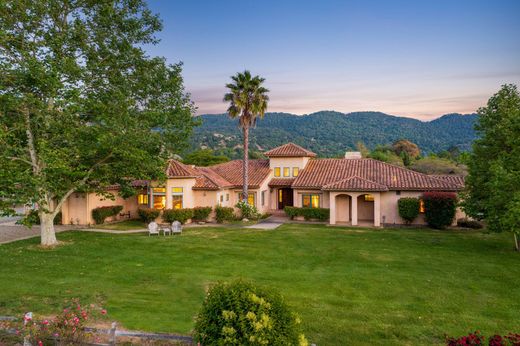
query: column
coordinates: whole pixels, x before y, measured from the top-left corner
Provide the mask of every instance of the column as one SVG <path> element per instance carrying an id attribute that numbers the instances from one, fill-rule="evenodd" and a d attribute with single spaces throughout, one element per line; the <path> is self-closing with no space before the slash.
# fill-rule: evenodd
<path id="1" fill-rule="evenodd" d="M 375 193 L 374 196 L 374 226 L 376 227 L 380 227 L 381 225 L 381 219 L 380 204 L 381 194 L 379 193 Z"/>
<path id="2" fill-rule="evenodd" d="M 358 224 L 358 209 L 357 200 L 358 194 L 351 194 L 351 200 L 352 208 L 351 212 L 352 216 L 352 224 L 353 226 L 357 226 Z"/>
<path id="3" fill-rule="evenodd" d="M 331 192 L 329 194 L 329 200 L 330 218 L 329 222 L 331 225 L 335 225 L 336 223 L 336 197 L 337 193 Z"/>

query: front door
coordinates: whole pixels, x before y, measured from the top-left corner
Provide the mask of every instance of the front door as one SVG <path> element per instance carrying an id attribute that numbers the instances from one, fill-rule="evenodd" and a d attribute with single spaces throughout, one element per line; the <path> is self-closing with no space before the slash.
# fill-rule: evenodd
<path id="1" fill-rule="evenodd" d="M 285 206 L 293 206 L 293 190 L 290 188 L 282 188 L 278 190 L 278 209 L 284 209 Z"/>

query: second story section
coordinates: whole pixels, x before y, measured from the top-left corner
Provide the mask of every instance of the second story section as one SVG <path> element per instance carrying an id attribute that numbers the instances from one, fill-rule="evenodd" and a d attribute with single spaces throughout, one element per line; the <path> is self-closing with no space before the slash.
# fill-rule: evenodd
<path id="1" fill-rule="evenodd" d="M 300 171 L 304 169 L 310 158 L 315 157 L 316 154 L 300 146 L 293 143 L 288 143 L 265 152 L 265 154 L 269 159 L 269 163 L 273 178 L 295 178 L 299 175 Z"/>

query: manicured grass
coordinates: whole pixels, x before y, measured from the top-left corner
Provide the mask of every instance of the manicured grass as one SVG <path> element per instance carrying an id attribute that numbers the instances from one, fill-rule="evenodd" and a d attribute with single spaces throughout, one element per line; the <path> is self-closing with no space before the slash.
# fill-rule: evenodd
<path id="1" fill-rule="evenodd" d="M 124 221 L 108 224 L 96 225 L 94 226 L 95 228 L 111 230 L 120 230 L 124 231 L 128 230 L 147 229 L 147 225 L 143 222 L 139 220 L 128 220 Z"/>
<path id="2" fill-rule="evenodd" d="M 118 235 L 70 232 L 58 234 L 59 239 L 68 243 L 54 250 L 43 250 L 36 246 L 38 238 L 0 246 L 0 314 L 19 314 L 26 311 L 51 313 L 59 308 L 64 298 L 78 297 L 85 302 L 102 302 L 108 309 L 110 318 L 117 320 L 126 328 L 160 332 L 189 333 L 193 326 L 193 318 L 202 303 L 206 288 L 215 281 L 244 277 L 279 290 L 293 308 L 302 318 L 307 338 L 318 345 L 430 345 L 443 343 L 444 334 L 459 335 L 478 329 L 486 334 L 520 331 L 520 254 L 513 252 L 510 235 L 479 232 L 446 232 L 423 230 L 369 230 L 326 227 L 321 225 L 288 224 L 273 231 L 248 230 L 237 228 L 187 228 L 180 237 L 151 237 L 141 234 Z"/>

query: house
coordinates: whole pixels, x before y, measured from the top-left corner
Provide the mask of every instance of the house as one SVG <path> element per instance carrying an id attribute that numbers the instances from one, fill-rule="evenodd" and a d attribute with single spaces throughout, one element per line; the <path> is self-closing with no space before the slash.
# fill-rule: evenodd
<path id="1" fill-rule="evenodd" d="M 458 176 L 431 176 L 372 159 L 360 157 L 359 153 L 347 152 L 344 158 L 317 158 L 314 153 L 292 142 L 265 152 L 267 159 L 249 160 L 249 188 L 248 202 L 256 206 L 261 213 L 280 211 L 286 206 L 314 208 L 330 208 L 330 224 L 371 225 L 378 227 L 383 224 L 401 224 L 405 222 L 398 215 L 397 201 L 403 197 L 419 197 L 424 191 L 444 191 L 457 192 L 463 188 L 464 180 Z M 96 207 L 107 205 L 123 205 L 123 212 L 136 216 L 138 207 L 149 207 L 158 209 L 187 208 L 218 205 L 232 207 L 239 201 L 242 189 L 242 160 L 236 160 L 208 167 L 196 167 L 184 164 L 176 160 L 170 160 L 166 168 L 167 180 L 161 185 L 153 181 L 146 184 L 136 183 L 143 188 L 136 197 L 124 199 L 117 195 L 115 201 L 102 199 L 94 194 L 73 194 L 63 208 L 63 223 L 92 224 L 91 210 Z M 422 215 L 414 223 L 424 224 Z"/>

